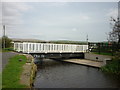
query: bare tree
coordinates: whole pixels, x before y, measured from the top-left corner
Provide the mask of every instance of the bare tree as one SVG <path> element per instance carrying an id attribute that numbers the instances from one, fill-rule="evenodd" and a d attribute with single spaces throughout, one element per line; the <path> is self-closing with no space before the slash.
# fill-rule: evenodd
<path id="1" fill-rule="evenodd" d="M 119 18 L 115 19 L 111 17 L 111 23 L 110 23 L 112 26 L 112 30 L 113 31 L 109 32 L 109 41 L 113 43 L 117 43 L 116 44 L 119 50 L 120 48 L 120 19 Z"/>
<path id="2" fill-rule="evenodd" d="M 113 31 L 109 32 L 109 39 L 112 43 L 113 42 L 120 44 L 120 19 L 119 18 L 115 19 L 111 17 L 111 20 L 112 30 Z"/>

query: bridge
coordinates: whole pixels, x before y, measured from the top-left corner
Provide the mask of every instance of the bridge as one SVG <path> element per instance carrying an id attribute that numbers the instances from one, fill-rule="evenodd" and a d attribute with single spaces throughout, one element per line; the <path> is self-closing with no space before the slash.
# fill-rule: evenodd
<path id="1" fill-rule="evenodd" d="M 43 58 L 48 58 L 58 60 L 64 60 L 62 61 L 73 63 L 85 65 L 94 67 L 98 67 L 98 68 L 104 65 L 105 65 L 106 61 L 104 61 L 103 56 L 99 55 L 101 56 L 96 55 L 92 55 L 92 60 L 93 61 L 89 60 L 90 58 L 91 59 L 91 57 L 88 56 L 90 55 L 87 56 L 88 58 L 89 59 L 85 59 L 85 57 L 84 53 L 88 51 L 88 45 L 82 45 L 66 44 L 61 44 L 45 43 L 35 43 L 25 42 L 21 43 L 17 42 L 14 42 L 14 50 L 18 52 L 27 53 L 33 55 L 34 58 L 39 58 L 41 61 L 42 63 Z M 96 60 L 98 57 L 103 60 L 102 61 L 101 63 L 101 61 L 97 62 Z M 69 59 L 67 61 L 67 58 L 74 58 L 74 59 Z M 78 58 L 80 59 L 75 59 L 76 58 Z M 106 58 L 105 55 L 104 58 Z"/>
<path id="2" fill-rule="evenodd" d="M 27 53 L 83 53 L 87 51 L 88 49 L 88 45 L 81 45 L 67 44 L 60 44 L 46 43 L 36 43 L 24 42 L 22 43 L 14 42 L 14 50 L 18 52 Z"/>
<path id="3" fill-rule="evenodd" d="M 88 45 L 82 45 L 66 44 L 61 44 L 45 43 L 36 43 L 24 42 L 20 43 L 18 42 L 14 42 L 14 50 L 18 52 L 27 53 L 32 55 L 36 58 L 74 58 L 72 57 L 79 58 L 84 58 L 84 54 L 88 49 Z"/>

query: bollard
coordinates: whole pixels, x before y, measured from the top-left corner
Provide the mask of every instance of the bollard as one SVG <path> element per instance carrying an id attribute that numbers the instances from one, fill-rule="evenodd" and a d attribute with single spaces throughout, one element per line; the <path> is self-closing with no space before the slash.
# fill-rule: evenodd
<path id="1" fill-rule="evenodd" d="M 103 61 L 104 66 L 105 65 L 110 61 L 111 61 L 111 58 L 105 58 Z"/>
<path id="2" fill-rule="evenodd" d="M 106 65 L 106 59 L 103 60 L 103 65 Z"/>

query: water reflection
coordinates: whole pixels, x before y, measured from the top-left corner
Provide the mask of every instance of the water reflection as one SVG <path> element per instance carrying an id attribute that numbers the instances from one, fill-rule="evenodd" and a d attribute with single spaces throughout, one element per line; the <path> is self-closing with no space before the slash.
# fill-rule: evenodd
<path id="1" fill-rule="evenodd" d="M 35 88 L 112 88 L 119 87 L 120 85 L 120 81 L 118 76 L 118 78 L 115 76 L 102 73 L 99 69 L 94 68 L 85 66 L 72 64 L 58 61 L 53 60 L 49 59 L 45 59 L 43 60 L 39 60 L 38 66 L 38 70 L 36 78 L 34 84 Z"/>

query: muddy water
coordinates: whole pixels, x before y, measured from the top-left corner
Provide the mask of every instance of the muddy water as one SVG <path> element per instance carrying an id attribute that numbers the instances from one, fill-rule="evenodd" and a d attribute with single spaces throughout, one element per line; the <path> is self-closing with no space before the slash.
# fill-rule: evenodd
<path id="1" fill-rule="evenodd" d="M 34 86 L 36 88 L 113 88 L 120 87 L 120 78 L 117 76 L 106 74 L 100 71 L 99 69 L 85 66 L 79 65 L 68 63 L 57 61 L 50 59 L 44 59 L 42 63 L 39 63 L 38 68 L 38 70 L 37 75 L 35 79 Z"/>

